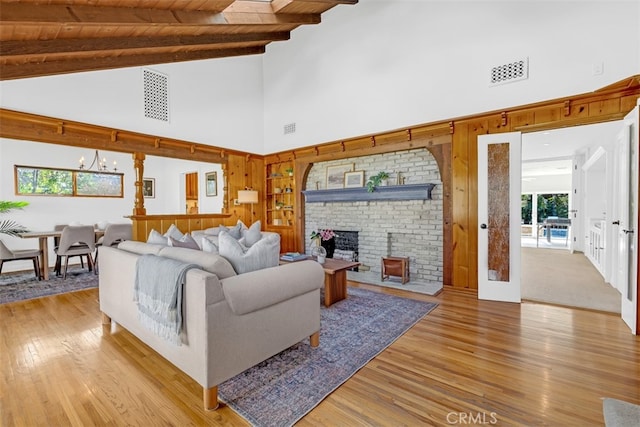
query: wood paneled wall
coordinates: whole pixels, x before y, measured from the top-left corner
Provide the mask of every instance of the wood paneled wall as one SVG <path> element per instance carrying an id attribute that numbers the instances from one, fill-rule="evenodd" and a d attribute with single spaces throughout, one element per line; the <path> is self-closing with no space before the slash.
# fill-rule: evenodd
<path id="1" fill-rule="evenodd" d="M 233 205 L 238 191 L 248 187 L 258 190 L 260 200 L 264 200 L 265 164 L 293 160 L 297 186 L 296 206 L 303 207 L 300 190 L 304 188 L 308 171 L 314 162 L 360 156 L 425 147 L 431 151 L 437 159 L 443 183 L 444 227 L 444 285 L 460 289 L 477 290 L 477 135 L 515 131 L 528 132 L 620 120 L 635 106 L 640 95 L 640 76 L 633 76 L 594 92 L 574 96 L 415 126 L 408 128 L 343 140 L 262 156 L 194 143 L 157 137 L 0 109 L 0 136 L 10 138 L 102 149 L 222 163 L 227 196 L 224 204 L 225 224 L 235 224 L 238 218 L 249 224 L 252 214 L 250 205 Z M 304 210 L 296 209 L 296 229 L 282 239 L 294 239 L 299 250 L 304 250 Z M 262 219 L 265 206 L 253 205 L 253 220 Z"/>
<path id="2" fill-rule="evenodd" d="M 396 151 L 419 147 L 427 147 L 437 159 L 443 184 L 444 285 L 462 289 L 477 291 L 478 224 L 477 217 L 477 135 L 518 131 L 522 133 L 565 127 L 620 120 L 635 106 L 640 94 L 640 76 L 633 76 L 594 92 L 463 117 L 339 141 L 267 155 L 264 163 L 295 159 L 296 181 L 301 189 L 305 187 L 307 170 L 315 162 Z M 298 209 L 296 225 L 296 237 L 300 243 L 304 239 L 304 210 Z M 299 193 L 297 205 L 303 207 Z"/>

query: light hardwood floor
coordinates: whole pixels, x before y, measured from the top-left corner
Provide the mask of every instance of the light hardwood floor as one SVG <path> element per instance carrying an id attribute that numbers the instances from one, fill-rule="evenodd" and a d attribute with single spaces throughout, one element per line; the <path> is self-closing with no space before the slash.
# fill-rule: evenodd
<path id="1" fill-rule="evenodd" d="M 465 425 L 474 424 L 576 426 L 603 425 L 601 397 L 612 397 L 640 404 L 640 337 L 631 335 L 617 315 L 532 303 L 514 304 L 478 301 L 474 294 L 448 290 L 434 297 L 361 284 L 365 288 L 439 303 L 438 307 L 328 397 L 299 422 L 299 426 L 370 426 Z M 124 330 L 112 335 L 101 323 L 96 289 L 0 306 L 0 409 L 2 426 L 172 425 L 177 426 L 201 425 L 224 426 L 248 425 L 243 419 L 225 406 L 213 413 L 202 410 L 202 388 Z"/>

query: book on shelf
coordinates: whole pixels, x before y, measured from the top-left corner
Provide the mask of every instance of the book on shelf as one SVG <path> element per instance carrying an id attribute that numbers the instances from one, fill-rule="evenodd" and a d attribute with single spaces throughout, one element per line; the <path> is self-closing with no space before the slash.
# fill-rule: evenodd
<path id="1" fill-rule="evenodd" d="M 300 254 L 299 252 L 289 252 L 282 254 L 280 257 L 281 260 L 286 261 L 298 261 L 303 260 L 308 258 L 308 256 L 304 254 Z"/>

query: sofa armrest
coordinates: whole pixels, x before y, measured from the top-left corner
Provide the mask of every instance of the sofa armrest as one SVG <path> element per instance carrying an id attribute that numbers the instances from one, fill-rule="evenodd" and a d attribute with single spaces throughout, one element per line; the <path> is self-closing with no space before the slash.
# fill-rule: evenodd
<path id="1" fill-rule="evenodd" d="M 221 280 L 222 288 L 226 299 L 232 311 L 237 315 L 241 315 L 253 312 L 276 304 L 306 293 L 322 288 L 324 283 L 324 271 L 318 262 L 308 260 L 259 270 L 231 277 Z"/>

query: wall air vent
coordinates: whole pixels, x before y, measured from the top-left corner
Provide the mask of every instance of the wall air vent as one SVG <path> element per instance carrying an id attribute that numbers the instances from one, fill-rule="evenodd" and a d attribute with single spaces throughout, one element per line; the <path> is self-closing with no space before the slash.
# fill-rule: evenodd
<path id="1" fill-rule="evenodd" d="M 492 86 L 528 79 L 528 58 L 521 59 L 502 64 L 491 68 L 490 77 L 490 86 Z"/>
<path id="2" fill-rule="evenodd" d="M 284 134 L 290 134 L 295 133 L 296 129 L 296 125 L 295 123 L 292 123 L 284 125 Z"/>
<path id="3" fill-rule="evenodd" d="M 144 113 L 145 117 L 167 122 L 169 121 L 168 93 L 168 76 L 148 69 L 143 69 L 144 101 Z"/>

